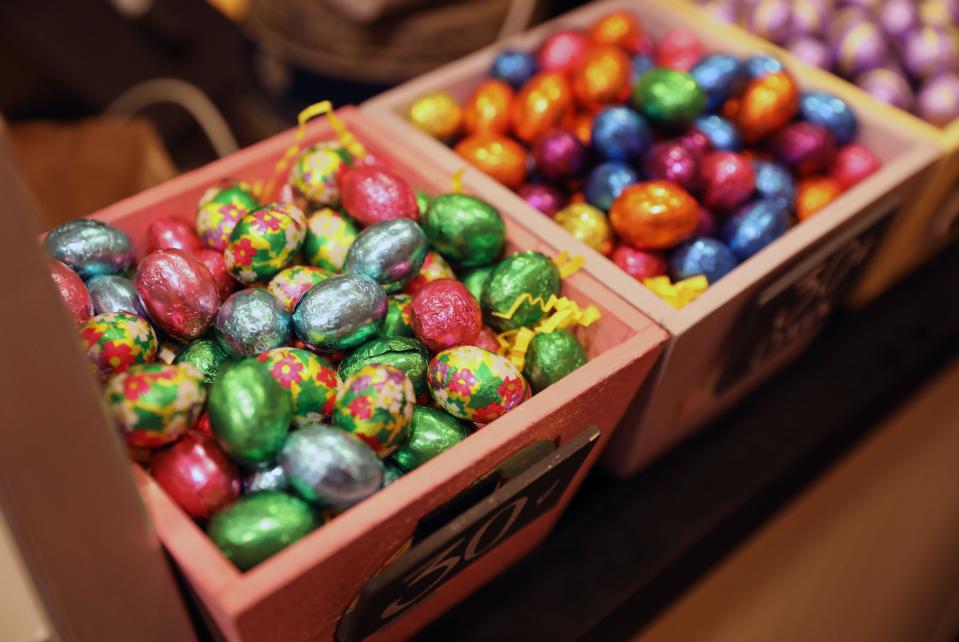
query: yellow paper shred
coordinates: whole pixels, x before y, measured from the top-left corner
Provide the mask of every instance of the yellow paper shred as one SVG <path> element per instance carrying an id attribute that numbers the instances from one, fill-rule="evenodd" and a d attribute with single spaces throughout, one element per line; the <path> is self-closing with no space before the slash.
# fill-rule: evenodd
<path id="1" fill-rule="evenodd" d="M 672 283 L 668 276 L 661 276 L 644 279 L 642 284 L 656 294 L 674 308 L 680 309 L 687 305 L 700 296 L 708 287 L 708 281 L 705 276 L 699 275 Z"/>

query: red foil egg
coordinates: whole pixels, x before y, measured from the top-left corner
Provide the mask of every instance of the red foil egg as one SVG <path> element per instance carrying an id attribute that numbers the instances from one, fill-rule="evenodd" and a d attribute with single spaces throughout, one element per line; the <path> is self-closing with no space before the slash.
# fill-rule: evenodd
<path id="1" fill-rule="evenodd" d="M 204 245 L 195 230 L 193 224 L 177 217 L 170 216 L 157 219 L 150 224 L 146 232 L 146 252 L 149 253 L 157 250 L 168 249 L 178 249 L 193 253 Z"/>
<path id="2" fill-rule="evenodd" d="M 747 142 L 754 143 L 785 126 L 793 117 L 798 109 L 799 99 L 799 89 L 794 79 L 786 70 L 753 79 L 747 86 L 740 99 L 733 118 L 744 138 Z"/>
<path id="3" fill-rule="evenodd" d="M 634 278 L 640 281 L 646 279 L 667 274 L 667 264 L 664 257 L 660 253 L 637 249 L 627 244 L 620 244 L 613 251 L 610 257 L 617 266 Z"/>
<path id="4" fill-rule="evenodd" d="M 464 139 L 455 146 L 454 151 L 485 173 L 508 187 L 515 189 L 522 185 L 525 180 L 527 171 L 526 150 L 514 140 L 502 135 L 488 133 L 486 134 L 475 134 Z"/>
<path id="5" fill-rule="evenodd" d="M 483 326 L 481 309 L 477 300 L 462 283 L 454 279 L 441 279 L 425 284 L 410 302 L 411 323 L 415 336 L 421 341 L 434 353 L 462 345 L 469 345 L 474 343 Z"/>
<path id="6" fill-rule="evenodd" d="M 832 165 L 836 154 L 835 138 L 830 131 L 823 126 L 808 122 L 797 122 L 789 125 L 779 131 L 770 139 L 769 148 L 775 158 L 801 176 L 806 176 L 826 170 Z"/>
<path id="7" fill-rule="evenodd" d="M 663 249 L 673 247 L 693 234 L 698 226 L 700 206 L 692 196 L 676 183 L 663 180 L 654 180 L 631 185 L 625 188 L 612 204 L 609 214 L 612 226 L 620 237 L 638 249 Z"/>
<path id="8" fill-rule="evenodd" d="M 161 488 L 186 512 L 195 519 L 206 519 L 238 498 L 241 490 L 241 481 L 238 471 L 213 438 L 196 431 L 188 431 L 169 447 L 155 454 L 150 467 L 151 474 Z"/>
<path id="9" fill-rule="evenodd" d="M 200 248 L 192 253 L 210 272 L 216 285 L 221 302 L 227 299 L 231 293 L 237 290 L 240 284 L 232 277 L 225 263 L 222 252 L 217 251 L 209 248 Z"/>
<path id="10" fill-rule="evenodd" d="M 829 175 L 845 190 L 850 188 L 862 180 L 875 172 L 881 167 L 881 163 L 877 156 L 869 149 L 859 144 L 850 144 L 841 148 L 837 154 Z"/>
<path id="11" fill-rule="evenodd" d="M 632 73 L 631 62 L 621 48 L 615 45 L 597 45 L 590 48 L 572 71 L 572 89 L 576 98 L 583 107 L 591 108 L 625 100 L 629 93 Z"/>
<path id="12" fill-rule="evenodd" d="M 339 178 L 342 205 L 349 215 L 364 225 L 371 225 L 380 222 L 402 218 L 408 218 L 414 221 L 418 220 L 419 208 L 414 191 L 407 182 L 382 165 L 358 165 L 346 169 L 340 173 Z"/>
<path id="13" fill-rule="evenodd" d="M 656 51 L 656 61 L 657 65 L 681 71 L 688 71 L 704 56 L 705 50 L 703 45 L 693 33 L 683 29 L 674 29 L 669 31 L 659 44 Z"/>
<path id="14" fill-rule="evenodd" d="M 516 96 L 512 116 L 512 129 L 518 138 L 525 142 L 530 143 L 540 136 L 561 125 L 574 106 L 572 91 L 564 74 L 552 71 L 538 73 L 524 85 Z"/>
<path id="15" fill-rule="evenodd" d="M 213 436 L 212 429 L 210 422 L 209 415 L 205 410 L 199 417 L 192 429 L 199 432 L 212 437 Z"/>
<path id="16" fill-rule="evenodd" d="M 181 250 L 170 249 L 157 251 L 147 255 L 141 262 L 136 272 L 135 285 L 145 309 L 153 321 L 161 330 L 174 339 L 186 341 L 198 338 L 209 328 L 216 316 L 220 303 L 217 286 L 210 272 L 200 260 Z"/>
<path id="17" fill-rule="evenodd" d="M 747 201 L 755 189 L 755 171 L 751 162 L 740 154 L 724 151 L 714 151 L 704 157 L 702 165 L 702 202 L 707 208 L 723 211 L 734 210 Z"/>
<path id="18" fill-rule="evenodd" d="M 536 55 L 540 71 L 556 71 L 563 72 L 572 69 L 585 54 L 591 43 L 589 39 L 584 33 L 574 30 L 562 30 L 554 33 L 545 39 Z"/>
<path id="19" fill-rule="evenodd" d="M 628 11 L 618 10 L 605 15 L 590 27 L 588 34 L 592 41 L 598 44 L 606 44 L 618 46 L 630 53 L 637 53 L 642 43 L 643 31 L 638 19 Z"/>
<path id="20" fill-rule="evenodd" d="M 796 205 L 797 220 L 804 221 L 813 216 L 839 196 L 842 192 L 842 188 L 836 180 L 823 176 L 813 176 L 800 180 L 797 186 Z"/>
<path id="21" fill-rule="evenodd" d="M 87 287 L 77 273 L 70 269 L 66 264 L 54 259 L 49 259 L 49 266 L 50 274 L 75 324 L 81 326 L 92 317 L 94 312 L 92 300 Z"/>
<path id="22" fill-rule="evenodd" d="M 476 346 L 492 352 L 498 352 L 500 346 L 498 340 L 496 331 L 489 327 L 484 325 L 475 339 L 472 344 Z"/>
<path id="23" fill-rule="evenodd" d="M 464 107 L 463 112 L 464 127 L 467 134 L 485 133 L 506 134 L 509 130 L 514 98 L 513 89 L 505 82 L 495 79 L 487 79 L 478 86 Z"/>

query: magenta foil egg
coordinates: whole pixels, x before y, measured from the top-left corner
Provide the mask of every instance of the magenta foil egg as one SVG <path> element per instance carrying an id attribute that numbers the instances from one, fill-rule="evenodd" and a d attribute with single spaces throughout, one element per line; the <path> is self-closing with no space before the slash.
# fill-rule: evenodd
<path id="1" fill-rule="evenodd" d="M 692 128 L 682 135 L 678 140 L 680 144 L 700 155 L 700 156 L 711 151 L 712 145 L 709 138 L 700 130 Z"/>
<path id="2" fill-rule="evenodd" d="M 562 192 L 553 186 L 542 184 L 527 184 L 520 187 L 517 191 L 520 197 L 535 209 L 548 216 L 552 217 L 561 209 L 565 206 L 567 201 Z"/>
<path id="3" fill-rule="evenodd" d="M 870 21 L 862 21 L 853 24 L 839 33 L 833 41 L 837 71 L 846 76 L 854 76 L 869 70 L 882 66 L 890 58 L 890 50 L 886 37 L 875 23 Z"/>
<path id="4" fill-rule="evenodd" d="M 701 207 L 699 211 L 699 225 L 694 235 L 698 237 L 703 236 L 715 237 L 718 229 L 715 215 L 707 209 Z"/>
<path id="5" fill-rule="evenodd" d="M 865 73 L 856 78 L 856 84 L 862 89 L 880 101 L 907 111 L 911 111 L 914 104 L 914 97 L 910 85 L 902 74 L 892 69 L 880 68 Z"/>
<path id="6" fill-rule="evenodd" d="M 927 80 L 919 90 L 916 96 L 916 106 L 917 114 L 926 121 L 938 126 L 946 126 L 959 116 L 959 76 L 953 73 L 946 73 Z"/>
<path id="7" fill-rule="evenodd" d="M 827 70 L 831 69 L 833 62 L 832 53 L 832 49 L 820 40 L 814 37 L 808 36 L 801 36 L 790 41 L 787 48 L 796 57 L 811 65 Z"/>
<path id="8" fill-rule="evenodd" d="M 688 191 L 695 190 L 699 183 L 700 165 L 700 157 L 698 153 L 678 142 L 672 141 L 667 141 L 654 146 L 644 160 L 643 169 L 648 178 L 674 181 Z"/>
<path id="9" fill-rule="evenodd" d="M 954 35 L 951 31 L 935 27 L 923 27 L 906 34 L 904 41 L 901 60 L 906 71 L 916 78 L 924 79 L 929 78 L 939 73 L 955 69 L 959 60 L 959 53 Z"/>
<path id="10" fill-rule="evenodd" d="M 755 170 L 753 165 L 744 155 L 726 151 L 716 151 L 704 156 L 702 163 L 702 195 L 701 202 L 709 209 L 726 212 L 735 210 L 749 199 L 755 189 Z"/>
<path id="11" fill-rule="evenodd" d="M 533 152 L 537 173 L 546 180 L 561 183 L 577 177 L 582 173 L 586 165 L 588 153 L 586 148 L 581 141 L 573 132 L 563 129 L 557 129 L 541 137 L 534 145 Z"/>
<path id="12" fill-rule="evenodd" d="M 823 126 L 807 122 L 797 122 L 789 125 L 775 134 L 769 142 L 769 149 L 775 158 L 801 175 L 805 176 L 825 170 L 832 164 L 836 154 L 836 146 L 835 139 L 831 132 Z"/>

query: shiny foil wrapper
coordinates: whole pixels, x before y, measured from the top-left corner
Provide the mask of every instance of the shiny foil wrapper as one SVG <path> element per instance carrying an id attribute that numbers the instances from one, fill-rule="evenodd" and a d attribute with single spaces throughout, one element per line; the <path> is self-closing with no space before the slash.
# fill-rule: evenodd
<path id="1" fill-rule="evenodd" d="M 169 249 L 180 249 L 191 253 L 201 248 L 203 244 L 192 224 L 181 218 L 171 216 L 154 219 L 146 230 L 146 250 L 148 254 L 156 250 Z"/>
<path id="2" fill-rule="evenodd" d="M 120 229 L 99 221 L 84 219 L 80 219 L 60 225 L 49 232 L 43 242 L 44 247 L 51 257 L 62 262 L 84 279 L 103 274 L 118 274 L 128 271 L 135 264 L 135 254 L 131 238 Z"/>
<path id="3" fill-rule="evenodd" d="M 50 275 L 59 293 L 71 316 L 75 325 L 80 326 L 91 318 L 94 313 L 94 307 L 90 293 L 80 276 L 59 260 L 50 259 L 49 264 Z"/>
<path id="4" fill-rule="evenodd" d="M 596 166 L 588 175 L 583 186 L 584 195 L 587 202 L 604 211 L 609 211 L 614 201 L 622 192 L 625 188 L 639 181 L 639 176 L 635 170 L 627 164 L 616 161 L 609 161 Z"/>
<path id="5" fill-rule="evenodd" d="M 463 421 L 440 409 L 426 406 L 416 406 L 410 426 L 410 437 L 391 456 L 390 461 L 394 462 L 402 471 L 409 472 L 456 445 L 468 437 L 469 433 L 468 425 Z"/>
<path id="6" fill-rule="evenodd" d="M 431 246 L 458 268 L 469 268 L 487 265 L 495 261 L 501 254 L 505 245 L 506 229 L 502 216 L 496 208 L 481 199 L 465 194 L 444 194 L 435 198 L 422 222 L 424 231 Z"/>
<path id="7" fill-rule="evenodd" d="M 408 219 L 398 219 L 369 226 L 360 233 L 351 245 L 346 257 L 343 268 L 344 273 L 363 275 L 379 283 L 387 293 L 398 292 L 418 273 L 424 262 L 428 249 L 426 236 L 420 226 Z"/>
<path id="8" fill-rule="evenodd" d="M 146 256 L 138 266 L 135 279 L 135 285 L 141 301 L 151 320 L 164 332 L 174 338 L 183 341 L 195 339 L 205 333 L 212 323 L 220 306 L 220 300 L 217 287 L 209 271 L 199 260 L 183 251 L 174 249 L 157 251 Z"/>
<path id="9" fill-rule="evenodd" d="M 482 327 L 482 315 L 479 302 L 462 283 L 454 279 L 442 279 L 426 284 L 414 297 L 411 304 L 411 322 L 415 336 L 434 353 L 459 345 L 470 344 L 475 340 Z"/>
<path id="10" fill-rule="evenodd" d="M 533 146 L 533 157 L 535 161 L 537 172 L 542 178 L 555 183 L 563 183 L 577 177 L 584 171 L 587 161 L 587 149 L 573 132 L 562 129 L 557 129 L 539 138 Z"/>
<path id="11" fill-rule="evenodd" d="M 107 312 L 124 312 L 147 318 L 147 316 L 133 282 L 128 278 L 117 275 L 102 275 L 91 278 L 86 284 L 92 301 L 95 313 L 100 314 Z"/>
<path id="12" fill-rule="evenodd" d="M 293 313 L 293 326 L 297 336 L 309 347 L 324 352 L 352 349 L 372 337 L 377 331 L 387 311 L 387 298 L 382 288 L 370 278 L 358 275 L 337 275 L 314 287 L 301 298 Z"/>
<path id="13" fill-rule="evenodd" d="M 491 133 L 480 133 L 466 137 L 455 146 L 454 151 L 486 174 L 508 187 L 514 189 L 520 186 L 526 178 L 527 172 L 526 160 L 527 154 L 523 147 L 507 136 Z"/>
<path id="14" fill-rule="evenodd" d="M 579 340 L 569 330 L 558 329 L 551 332 L 535 334 L 527 350 L 524 373 L 534 392 L 538 392 L 555 383 L 587 362 L 586 352 Z"/>
<path id="15" fill-rule="evenodd" d="M 416 396 L 426 392 L 426 375 L 431 353 L 422 342 L 412 337 L 376 337 L 361 345 L 343 359 L 339 366 L 339 374 L 342 379 L 348 378 L 365 366 L 379 363 L 393 366 L 402 371 L 412 383 Z"/>
<path id="16" fill-rule="evenodd" d="M 286 492 L 291 490 L 290 486 L 282 467 L 279 463 L 261 468 L 255 468 L 244 475 L 242 479 L 242 488 L 244 494 L 250 494 L 262 491 L 273 491 Z"/>
<path id="17" fill-rule="evenodd" d="M 656 144 L 643 160 L 643 170 L 650 179 L 658 179 L 672 181 L 688 191 L 695 190 L 698 186 L 700 179 L 700 157 L 697 152 L 678 142 L 672 141 L 668 141 Z"/>
<path id="18" fill-rule="evenodd" d="M 233 503 L 240 496 L 241 482 L 237 469 L 213 438 L 196 431 L 188 431 L 170 447 L 159 452 L 152 458 L 150 472 L 157 484 L 186 512 L 195 519 L 206 520 L 221 509 Z"/>
<path id="19" fill-rule="evenodd" d="M 223 303 L 216 317 L 215 330 L 216 336 L 222 347 L 233 356 L 254 356 L 270 349 L 286 345 L 291 337 L 291 323 L 290 316 L 282 304 L 274 296 L 264 289 L 246 289 L 233 294 Z"/>
<path id="20" fill-rule="evenodd" d="M 635 247 L 641 249 L 662 249 L 671 247 L 688 238 L 697 228 L 699 221 L 699 203 L 677 184 L 670 181 L 656 180 L 636 184 L 626 188 L 615 201 L 610 211 L 610 221 L 617 234 Z"/>
<path id="21" fill-rule="evenodd" d="M 408 218 L 416 222 L 419 216 L 419 209 L 415 193 L 405 180 L 381 166 L 358 165 L 341 171 L 339 179 L 343 207 L 349 215 L 364 225 L 371 225 L 379 222 L 401 218 Z"/>
<path id="22" fill-rule="evenodd" d="M 487 79 L 480 84 L 466 103 L 463 112 L 464 129 L 469 134 L 483 133 L 506 134 L 509 130 L 514 98 L 513 88 L 506 82 L 495 79 Z"/>
<path id="23" fill-rule="evenodd" d="M 492 313 L 506 313 L 520 296 L 527 293 L 533 297 L 548 300 L 551 295 L 559 295 L 561 283 L 559 272 L 554 262 L 541 253 L 533 251 L 517 252 L 501 261 L 494 269 L 484 289 L 481 304 L 488 324 L 497 330 L 504 331 L 522 326 L 529 326 L 540 320 L 546 314 L 539 306 L 524 302 L 516 310 L 510 319 L 497 316 Z"/>
<path id="24" fill-rule="evenodd" d="M 736 256 L 723 242 L 713 238 L 701 237 L 682 244 L 671 253 L 669 261 L 669 275 L 675 281 L 680 281 L 700 275 L 705 276 L 709 284 L 713 284 L 736 267 L 738 263 Z"/>

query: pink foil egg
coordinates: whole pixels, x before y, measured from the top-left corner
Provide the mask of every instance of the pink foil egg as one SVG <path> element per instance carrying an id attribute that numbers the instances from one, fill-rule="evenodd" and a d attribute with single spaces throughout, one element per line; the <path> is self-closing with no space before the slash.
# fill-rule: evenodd
<path id="1" fill-rule="evenodd" d="M 135 283 L 137 291 L 149 316 L 163 332 L 175 339 L 184 341 L 198 338 L 209 328 L 216 316 L 220 303 L 217 286 L 210 272 L 200 260 L 182 250 L 170 249 L 149 253 L 141 262 L 136 272 Z"/>
<path id="2" fill-rule="evenodd" d="M 715 151 L 705 156 L 702 165 L 702 202 L 707 208 L 723 211 L 732 211 L 747 201 L 755 189 L 755 171 L 752 163 L 744 155 L 725 151 Z"/>
<path id="3" fill-rule="evenodd" d="M 613 262 L 629 275 L 640 281 L 644 279 L 667 274 L 667 264 L 662 254 L 652 251 L 640 250 L 622 242 L 615 248 L 610 256 Z"/>
<path id="4" fill-rule="evenodd" d="M 700 157 L 697 152 L 678 142 L 667 141 L 654 146 L 644 160 L 643 165 L 643 170 L 649 178 L 656 179 L 669 180 L 677 183 L 688 191 L 694 190 L 698 185 L 700 173 Z"/>
<path id="5" fill-rule="evenodd" d="M 94 309 L 89 291 L 79 275 L 62 262 L 54 259 L 49 259 L 49 266 L 50 274 L 75 324 L 79 326 L 83 324 L 93 316 Z"/>
<path id="6" fill-rule="evenodd" d="M 770 150 L 775 158 L 795 171 L 801 176 L 807 176 L 827 169 L 833 162 L 836 152 L 835 139 L 829 130 L 822 126 L 807 122 L 797 122 L 787 126 L 775 134 L 770 141 Z"/>
<path id="7" fill-rule="evenodd" d="M 360 165 L 345 169 L 339 177 L 342 205 L 348 214 L 364 225 L 370 225 L 385 221 L 403 218 L 418 220 L 419 210 L 414 191 L 407 182 L 386 168 L 374 165 Z"/>
<path id="8" fill-rule="evenodd" d="M 193 253 L 203 247 L 203 243 L 197 234 L 192 223 L 178 217 L 169 216 L 156 219 L 149 225 L 146 234 L 146 253 L 164 249 L 178 249 Z"/>
<path id="9" fill-rule="evenodd" d="M 574 30 L 560 30 L 546 38 L 537 53 L 537 59 L 540 71 L 569 71 L 578 64 L 585 54 L 591 43 L 586 33 Z"/>
<path id="10" fill-rule="evenodd" d="M 225 300 L 228 296 L 238 289 L 240 285 L 231 275 L 226 266 L 222 252 L 207 248 L 201 248 L 192 253 L 210 272 L 216 285 L 219 296 L 221 301 Z"/>

